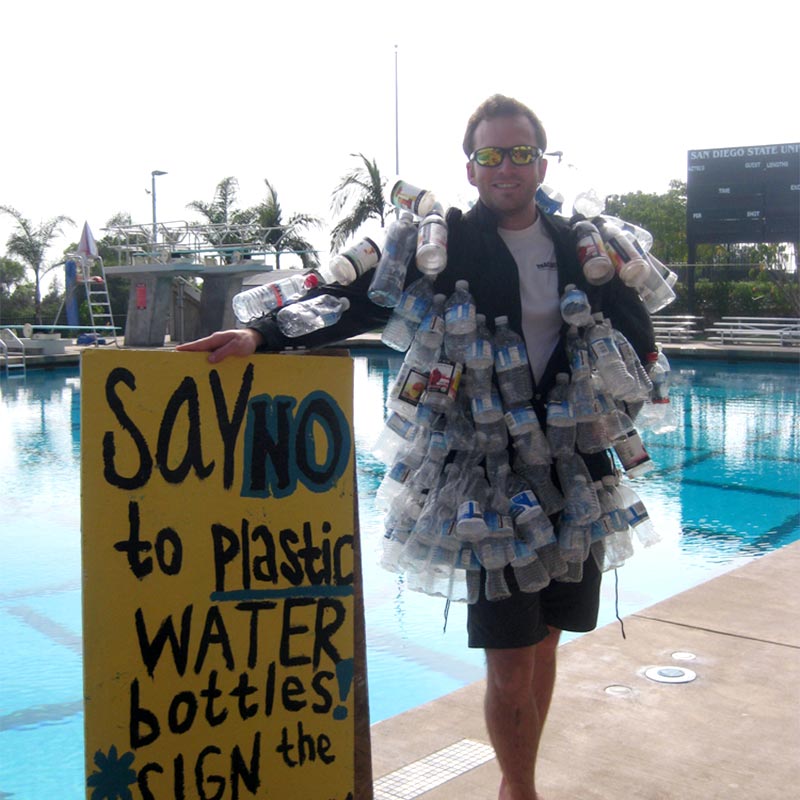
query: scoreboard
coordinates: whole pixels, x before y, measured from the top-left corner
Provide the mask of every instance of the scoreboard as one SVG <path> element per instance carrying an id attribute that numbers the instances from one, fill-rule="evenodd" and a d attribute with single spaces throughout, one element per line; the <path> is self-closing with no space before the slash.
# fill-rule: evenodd
<path id="1" fill-rule="evenodd" d="M 779 243 L 800 241 L 800 143 L 783 144 L 688 151 L 687 176 L 687 238 L 690 244 L 707 243 Z"/>

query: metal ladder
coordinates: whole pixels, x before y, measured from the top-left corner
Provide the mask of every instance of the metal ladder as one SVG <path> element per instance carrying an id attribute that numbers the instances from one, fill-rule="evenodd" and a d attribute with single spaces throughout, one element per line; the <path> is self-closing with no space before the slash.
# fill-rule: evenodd
<path id="1" fill-rule="evenodd" d="M 22 377 L 26 377 L 26 360 L 25 345 L 16 335 L 11 329 L 0 330 L 0 357 L 2 357 L 5 374 L 9 378 L 13 374 Z"/>
<path id="2" fill-rule="evenodd" d="M 88 262 L 83 261 L 83 280 L 92 329 L 96 337 L 100 336 L 104 329 L 116 340 L 116 334 L 110 300 L 107 287 L 107 281 L 102 258 L 97 258 L 97 262 L 99 266 L 100 276 L 91 276 Z M 100 277 L 101 281 L 93 280 L 93 277 Z"/>

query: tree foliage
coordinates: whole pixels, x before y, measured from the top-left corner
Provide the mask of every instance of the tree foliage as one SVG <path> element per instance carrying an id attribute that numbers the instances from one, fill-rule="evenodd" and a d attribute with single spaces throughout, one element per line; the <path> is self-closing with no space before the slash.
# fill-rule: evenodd
<path id="1" fill-rule="evenodd" d="M 63 234 L 62 226 L 66 224 L 75 225 L 74 220 L 64 215 L 59 215 L 35 225 L 12 206 L 0 205 L 0 212 L 10 216 L 16 221 L 16 227 L 7 241 L 7 254 L 18 257 L 31 269 L 34 275 L 34 310 L 36 322 L 42 324 L 41 277 L 55 265 L 45 266 L 46 254 L 54 239 Z"/>
<path id="2" fill-rule="evenodd" d="M 361 163 L 346 173 L 332 193 L 331 210 L 334 216 L 339 216 L 348 205 L 350 210 L 336 223 L 331 232 L 331 248 L 334 252 L 339 250 L 349 238 L 355 234 L 364 223 L 370 219 L 378 219 L 383 229 L 387 212 L 392 208 L 386 200 L 384 191 L 388 180 L 382 177 L 375 160 L 370 161 L 363 153 L 351 154 L 352 158 L 360 159 Z"/>

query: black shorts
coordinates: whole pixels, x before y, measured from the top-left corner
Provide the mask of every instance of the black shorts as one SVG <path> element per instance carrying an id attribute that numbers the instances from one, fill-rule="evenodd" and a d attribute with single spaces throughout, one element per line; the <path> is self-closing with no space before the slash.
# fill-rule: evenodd
<path id="1" fill-rule="evenodd" d="M 597 623 L 601 575 L 594 558 L 591 554 L 584 564 L 582 581 L 575 583 L 553 581 L 538 593 L 523 593 L 517 586 L 511 568 L 507 566 L 505 576 L 513 595 L 505 600 L 487 601 L 482 586 L 479 601 L 469 606 L 467 623 L 470 648 L 503 649 L 535 645 L 547 636 L 549 627 L 570 631 L 583 632 L 593 630 Z"/>

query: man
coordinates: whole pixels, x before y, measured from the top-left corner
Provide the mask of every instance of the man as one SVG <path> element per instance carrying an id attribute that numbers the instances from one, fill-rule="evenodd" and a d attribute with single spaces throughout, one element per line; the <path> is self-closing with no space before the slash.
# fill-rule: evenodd
<path id="1" fill-rule="evenodd" d="M 455 209 L 448 211 L 448 266 L 436 281 L 436 292 L 451 293 L 457 279 L 467 279 L 478 309 L 490 322 L 498 316 L 507 315 L 511 327 L 524 335 L 534 379 L 533 405 L 543 423 L 547 393 L 554 384 L 556 373 L 569 371 L 564 342 L 565 327 L 559 313 L 559 297 L 566 284 L 573 283 L 587 290 L 595 310 L 602 310 L 631 342 L 641 358 L 656 349 L 649 317 L 637 295 L 616 278 L 601 287 L 589 287 L 583 278 L 566 220 L 541 213 L 534 200 L 546 173 L 546 134 L 540 121 L 524 104 L 497 94 L 483 103 L 469 120 L 463 144 L 469 182 L 478 189 L 479 201 L 466 215 Z M 511 598 L 489 602 L 483 594 L 468 612 L 469 644 L 485 649 L 487 665 L 486 724 L 502 773 L 498 800 L 542 800 L 536 791 L 536 755 L 553 692 L 556 670 L 556 652 L 561 630 L 586 631 L 595 628 L 599 601 L 600 574 L 592 556 L 585 563 L 580 583 L 553 582 L 538 594 L 521 593 L 507 568 Z M 334 328 L 291 342 L 311 347 L 375 328 L 386 321 L 389 313 L 366 300 L 369 274 L 349 286 L 324 289 L 350 298 L 351 309 Z M 272 319 L 250 329 L 221 332 L 178 348 L 184 350 L 210 350 L 209 360 L 214 362 L 230 355 L 251 356 L 258 348 L 279 349 L 286 345 Z M 583 457 L 595 479 L 614 469 L 607 453 Z M 412 266 L 407 282 L 420 276 Z"/>

